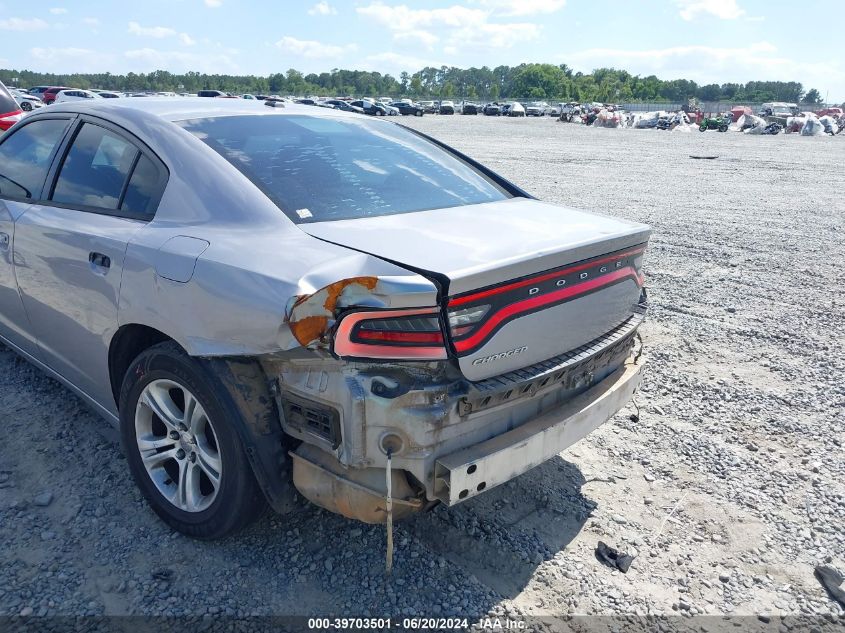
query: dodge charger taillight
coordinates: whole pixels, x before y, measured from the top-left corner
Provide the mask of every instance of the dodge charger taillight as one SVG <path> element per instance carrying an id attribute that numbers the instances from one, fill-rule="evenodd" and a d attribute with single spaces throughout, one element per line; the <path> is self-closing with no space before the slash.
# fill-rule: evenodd
<path id="1" fill-rule="evenodd" d="M 404 310 L 370 311 L 350 313 L 342 317 L 334 337 L 334 353 L 342 357 L 405 360 L 437 360 L 447 358 L 445 343 L 437 309 L 410 309 Z"/>

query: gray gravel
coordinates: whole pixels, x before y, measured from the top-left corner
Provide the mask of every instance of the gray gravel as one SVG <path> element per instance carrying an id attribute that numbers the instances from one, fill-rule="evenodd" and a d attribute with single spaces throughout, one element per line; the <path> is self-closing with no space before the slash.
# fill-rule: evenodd
<path id="1" fill-rule="evenodd" d="M 594 129 L 542 120 L 511 120 L 456 116 L 401 120 L 449 143 L 494 168 L 540 198 L 650 223 L 656 231 L 645 263 L 652 308 L 644 333 L 650 365 L 638 402 L 641 419 L 632 422 L 629 409 L 571 450 L 509 484 L 449 510 L 441 508 L 397 525 L 394 577 L 383 577 L 384 529 L 355 523 L 307 505 L 285 518 L 268 514 L 246 532 L 222 542 L 201 543 L 173 534 L 152 514 L 129 479 L 116 434 L 73 395 L 4 348 L 0 348 L 0 405 L 3 439 L 0 443 L 0 614 L 279 614 L 362 615 L 698 613 L 844 615 L 813 578 L 813 566 L 825 561 L 845 572 L 845 349 L 845 292 L 841 171 L 845 158 L 845 138 L 756 137 L 728 134 Z M 599 539 L 637 556 L 627 575 L 603 567 L 592 554 Z M 690 160 L 690 154 L 717 154 L 717 161 Z"/>

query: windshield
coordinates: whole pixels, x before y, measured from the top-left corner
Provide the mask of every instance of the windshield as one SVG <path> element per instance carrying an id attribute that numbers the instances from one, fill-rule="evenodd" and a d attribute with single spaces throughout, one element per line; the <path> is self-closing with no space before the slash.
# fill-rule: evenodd
<path id="1" fill-rule="evenodd" d="M 510 197 L 503 189 L 451 153 L 398 125 L 355 117 L 346 118 L 291 115 L 221 117 L 192 120 L 179 123 L 228 160 L 266 193 L 296 223 L 349 219 L 405 213 L 429 209 L 461 206 L 501 200 Z"/>

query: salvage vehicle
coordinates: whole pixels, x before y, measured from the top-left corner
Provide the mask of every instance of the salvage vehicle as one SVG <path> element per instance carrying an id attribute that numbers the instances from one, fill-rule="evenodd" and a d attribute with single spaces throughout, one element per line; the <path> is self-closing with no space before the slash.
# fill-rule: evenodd
<path id="1" fill-rule="evenodd" d="M 642 265 L 650 230 L 646 225 L 543 203 L 462 153 L 402 125 L 332 109 L 239 100 L 147 98 L 58 104 L 29 115 L 0 140 L 0 336 L 6 344 L 76 393 L 118 428 L 130 472 L 152 509 L 174 529 L 196 538 L 219 538 L 248 524 L 268 502 L 280 512 L 289 511 L 293 489 L 321 507 L 373 524 L 401 518 L 441 503 L 452 507 L 553 458 L 610 418 L 631 399 L 644 367 L 636 334 L 646 310 Z"/>
<path id="2" fill-rule="evenodd" d="M 10 128 L 24 116 L 22 109 L 17 101 L 7 89 L 4 84 L 0 81 L 0 133 L 4 132 Z"/>
<path id="3" fill-rule="evenodd" d="M 721 116 L 716 117 L 704 117 L 699 125 L 699 130 L 702 132 L 715 129 L 721 132 L 727 132 L 731 117 L 726 118 Z"/>
<path id="4" fill-rule="evenodd" d="M 50 86 L 35 86 L 27 89 L 27 93 L 40 99 L 42 98 L 44 92 L 50 88 Z M 43 103 L 43 98 L 42 101 Z"/>
<path id="5" fill-rule="evenodd" d="M 68 87 L 55 86 L 47 88 L 41 95 L 41 98 L 44 103 L 48 105 L 53 103 L 57 96 L 57 94 L 65 90 L 72 90 L 72 88 Z"/>
<path id="6" fill-rule="evenodd" d="M 350 103 L 339 99 L 332 99 L 325 101 L 325 103 L 333 106 L 337 109 L 344 111 L 357 113 L 361 114 L 365 113 L 364 112 L 363 108 L 351 105 Z"/>
<path id="7" fill-rule="evenodd" d="M 518 102 L 513 102 L 509 107 L 506 114 L 510 117 L 526 117 L 526 112 L 524 106 Z M 504 110 L 502 114 L 505 114 Z"/>
<path id="8" fill-rule="evenodd" d="M 464 102 L 461 106 L 461 115 L 478 115 L 481 110 L 481 106 L 475 103 L 471 102 Z"/>
<path id="9" fill-rule="evenodd" d="M 445 100 L 440 102 L 438 109 L 438 113 L 442 115 L 455 115 L 455 106 L 453 101 Z"/>
<path id="10" fill-rule="evenodd" d="M 387 116 L 388 112 L 383 104 L 364 99 L 351 102 L 350 105 L 357 108 L 361 108 L 365 114 L 373 116 Z"/>
<path id="11" fill-rule="evenodd" d="M 421 107 L 407 101 L 398 101 L 391 103 L 392 107 L 398 109 L 399 113 L 404 116 L 416 116 L 420 117 L 424 115 L 424 109 Z"/>
<path id="12" fill-rule="evenodd" d="M 484 116 L 500 116 L 501 114 L 500 106 L 496 103 L 489 103 L 484 106 L 483 111 Z"/>
<path id="13" fill-rule="evenodd" d="M 541 117 L 545 115 L 547 111 L 550 111 L 550 107 L 548 103 L 544 102 L 532 102 L 525 106 L 525 115 L 530 116 Z"/>
<path id="14" fill-rule="evenodd" d="M 420 101 L 419 106 L 423 108 L 425 114 L 433 114 L 437 113 L 437 106 L 436 102 L 432 101 Z"/>
<path id="15" fill-rule="evenodd" d="M 71 90 L 67 90 L 59 91 L 55 96 L 54 103 L 60 103 L 72 101 L 86 101 L 104 98 L 97 93 L 92 91 L 76 89 Z"/>
<path id="16" fill-rule="evenodd" d="M 29 94 L 21 90 L 11 89 L 9 91 L 11 95 L 18 104 L 23 112 L 29 112 L 33 110 L 44 106 L 43 102 L 37 97 Z"/>

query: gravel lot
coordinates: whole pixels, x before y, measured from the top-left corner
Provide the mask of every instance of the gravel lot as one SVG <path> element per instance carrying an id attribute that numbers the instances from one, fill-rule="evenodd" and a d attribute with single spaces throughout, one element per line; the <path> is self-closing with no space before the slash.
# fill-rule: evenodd
<path id="1" fill-rule="evenodd" d="M 642 417 L 634 423 L 628 409 L 577 446 L 515 481 L 450 510 L 440 508 L 396 526 L 396 569 L 391 579 L 383 577 L 385 529 L 358 524 L 307 505 L 291 516 L 267 515 L 246 532 L 222 542 L 202 543 L 172 533 L 153 515 L 130 480 L 116 433 L 64 388 L 0 346 L 0 544 L 0 614 L 182 614 L 417 615 L 682 613 L 844 615 L 813 577 L 813 566 L 826 561 L 845 572 L 845 247 L 845 209 L 840 184 L 845 155 L 845 138 L 755 137 L 733 134 L 595 129 L 543 120 L 429 116 L 401 121 L 435 136 L 494 168 L 539 198 L 647 222 L 655 229 L 645 266 L 652 307 L 644 335 L 650 365 L 638 401 Z M 601 565 L 593 555 L 599 540 L 638 556 L 625 576 Z M 717 160 L 691 160 L 690 154 L 719 155 Z"/>

